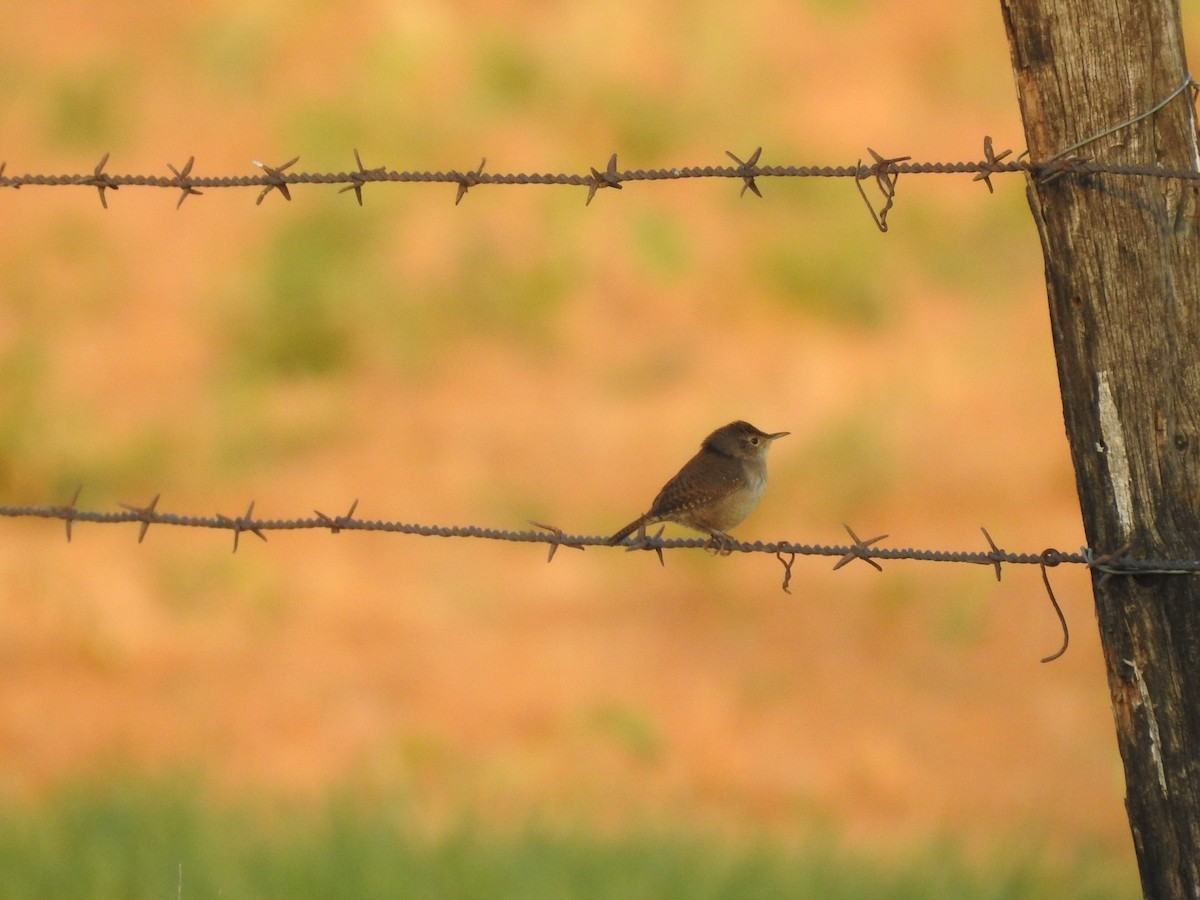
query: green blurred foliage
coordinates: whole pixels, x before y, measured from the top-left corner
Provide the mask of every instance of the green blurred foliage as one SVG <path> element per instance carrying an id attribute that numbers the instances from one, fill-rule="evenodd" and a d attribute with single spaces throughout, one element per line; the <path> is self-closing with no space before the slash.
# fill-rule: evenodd
<path id="1" fill-rule="evenodd" d="M 517 257 L 506 252 L 489 230 L 468 227 L 454 251 L 457 258 L 452 277 L 435 284 L 429 293 L 432 306 L 439 311 L 449 329 L 459 334 L 477 335 L 484 334 L 528 346 L 543 342 L 551 336 L 547 325 L 569 295 L 573 284 L 571 259 L 568 252 L 549 252 L 543 247 L 528 248 L 525 255 Z"/>
<path id="2" fill-rule="evenodd" d="M 932 284 L 954 291 L 966 300 L 1015 305 L 1021 300 L 1014 292 L 1024 280 L 1022 267 L 1012 265 L 1013 258 L 1027 258 L 1036 247 L 1037 236 L 1029 227 L 1029 211 L 1023 192 L 1008 182 L 994 195 L 985 195 L 969 209 L 947 208 L 946 203 L 916 195 L 902 208 L 903 225 L 896 237 L 900 250 Z"/>
<path id="3" fill-rule="evenodd" d="M 604 703 L 595 707 L 589 716 L 591 730 L 605 737 L 636 760 L 646 763 L 659 761 L 664 750 L 662 734 L 650 717 L 644 712 L 619 703 Z"/>
<path id="4" fill-rule="evenodd" d="M 876 267 L 846 265 L 848 254 L 860 252 L 853 248 L 833 246 L 819 247 L 798 242 L 790 235 L 761 250 L 757 271 L 770 295 L 791 309 L 830 322 L 854 328 L 874 329 L 883 325 L 888 318 L 888 309 L 882 288 L 882 276 Z"/>
<path id="5" fill-rule="evenodd" d="M 799 457 L 784 458 L 772 480 L 794 477 L 783 473 L 791 469 L 817 473 L 840 472 L 851 473 L 851 477 L 822 478 L 815 484 L 806 501 L 809 512 L 816 520 L 854 520 L 856 510 L 870 509 L 881 497 L 885 497 L 897 487 L 900 477 L 895 454 L 887 447 L 884 430 L 878 425 L 890 412 L 881 403 L 874 411 L 859 406 L 840 418 L 831 420 L 798 451 Z"/>
<path id="6" fill-rule="evenodd" d="M 130 136 L 135 115 L 129 101 L 136 86 L 134 74 L 121 60 L 115 60 L 69 72 L 56 74 L 46 86 L 44 110 L 48 118 L 47 135 L 53 145 L 92 154 L 102 147 L 104 151 L 112 151 L 125 145 Z"/>
<path id="7" fill-rule="evenodd" d="M 194 19 L 179 41 L 185 58 L 204 81 L 230 93 L 259 92 L 264 88 L 270 67 L 272 46 L 278 23 L 269 6 L 261 3 L 244 3 L 217 8 L 210 16 Z"/>
<path id="8" fill-rule="evenodd" d="M 19 486 L 36 491 L 43 486 L 29 484 L 34 472 L 44 472 L 44 434 L 50 420 L 38 414 L 40 407 L 39 399 L 44 386 L 47 363 L 45 344 L 27 332 L 0 355 L 0 382 L 7 386 L 0 394 L 0 487 L 9 492 Z"/>
<path id="9" fill-rule="evenodd" d="M 693 252 L 686 226 L 678 216 L 666 212 L 650 208 L 638 210 L 631 223 L 632 247 L 641 266 L 650 273 L 665 279 L 678 280 L 686 276 L 697 254 Z"/>
<path id="10" fill-rule="evenodd" d="M 534 106 L 547 96 L 552 75 L 537 57 L 535 49 L 530 46 L 530 42 L 509 31 L 497 31 L 483 36 L 471 57 L 476 81 L 475 92 L 479 106 L 486 112 L 503 113 Z"/>
<path id="11" fill-rule="evenodd" d="M 317 211 L 297 211 L 273 232 L 254 288 L 236 299 L 232 328 L 231 361 L 246 374 L 265 378 L 326 377 L 343 374 L 352 366 L 356 356 L 355 335 L 359 328 L 354 316 L 363 293 L 376 290 L 371 259 L 374 232 L 350 209 L 337 207 L 326 200 Z"/>
<path id="12" fill-rule="evenodd" d="M 939 842 L 910 853 L 904 861 L 887 862 L 845 850 L 829 837 L 813 836 L 797 850 L 767 839 L 718 840 L 691 830 L 662 825 L 605 837 L 585 829 L 537 826 L 502 833 L 465 820 L 434 835 L 412 828 L 406 804 L 373 803 L 349 793 L 315 809 L 248 801 L 220 804 L 196 800 L 189 780 L 150 782 L 114 778 L 102 788 L 85 785 L 64 789 L 41 803 L 6 802 L 0 810 L 0 898 L 87 897 L 97 900 L 149 897 L 326 897 L 499 898 L 657 898 L 790 898 L 1014 900 L 1127 898 L 1137 892 L 1134 872 L 1097 852 L 1085 851 L 1069 862 L 1051 862 L 1029 847 L 974 863 L 954 841 Z"/>

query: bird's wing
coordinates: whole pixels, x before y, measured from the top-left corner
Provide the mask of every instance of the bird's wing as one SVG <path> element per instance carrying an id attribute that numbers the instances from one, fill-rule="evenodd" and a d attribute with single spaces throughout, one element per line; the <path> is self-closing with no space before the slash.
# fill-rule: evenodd
<path id="1" fill-rule="evenodd" d="M 687 463 L 663 488 L 655 499 L 648 515 L 657 516 L 668 516 L 681 511 L 703 507 L 717 502 L 736 490 L 745 482 L 740 461 L 731 457 L 702 450 Z"/>

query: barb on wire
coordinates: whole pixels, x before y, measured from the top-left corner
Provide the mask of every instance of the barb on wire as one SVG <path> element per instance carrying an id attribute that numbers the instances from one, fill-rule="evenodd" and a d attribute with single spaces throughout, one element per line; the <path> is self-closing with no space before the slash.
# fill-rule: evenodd
<path id="1" fill-rule="evenodd" d="M 998 154 L 994 153 L 992 136 L 985 136 L 983 143 L 985 161 L 990 167 L 994 167 L 1003 160 L 1012 154 L 1012 150 L 1005 150 Z M 987 186 L 989 193 L 995 193 L 991 178 L 994 173 L 993 169 L 989 168 L 981 171 L 973 177 L 972 181 L 983 181 Z"/>
<path id="2" fill-rule="evenodd" d="M 382 168 L 368 170 L 364 167 L 358 150 L 355 148 L 353 152 L 358 170 L 347 174 L 351 183 L 340 189 L 339 194 L 351 191 L 355 193 L 357 202 L 360 207 L 363 205 L 362 190 L 364 183 L 373 176 L 378 176 L 386 170 Z"/>
<path id="3" fill-rule="evenodd" d="M 569 539 L 563 530 L 555 526 L 545 524 L 530 520 L 530 524 L 549 533 L 554 539 L 550 543 L 547 559 L 547 563 L 552 562 L 559 547 L 565 546 L 582 551 L 585 549 L 581 542 Z"/>
<path id="4" fill-rule="evenodd" d="M 161 493 L 155 495 L 151 502 L 146 507 L 140 507 L 130 504 L 120 503 L 119 506 L 134 513 L 138 516 L 141 523 L 139 530 L 138 539 L 139 544 L 143 542 L 149 527 L 152 522 Z"/>
<path id="5" fill-rule="evenodd" d="M 300 160 L 298 156 L 276 168 L 257 160 L 252 161 L 254 165 L 263 170 L 267 176 L 265 186 L 256 199 L 256 205 L 260 205 L 268 194 L 273 190 L 278 190 L 286 200 L 290 202 L 291 196 L 288 185 L 288 181 L 285 171 Z"/>
<path id="6" fill-rule="evenodd" d="M 82 183 L 95 187 L 98 191 L 99 199 L 103 208 L 108 209 L 105 191 L 109 189 L 116 190 L 120 187 L 113 177 L 103 172 L 109 158 L 109 153 L 105 152 L 95 167 L 91 176 L 84 178 Z"/>
<path id="7" fill-rule="evenodd" d="M 327 526 L 330 530 L 331 534 L 337 534 L 343 529 L 353 524 L 353 515 L 358 505 L 359 500 L 356 498 L 352 503 L 348 511 L 344 516 L 340 516 L 335 519 L 331 519 L 319 510 L 314 510 L 321 524 Z"/>
<path id="8" fill-rule="evenodd" d="M 991 537 L 987 529 L 981 526 L 981 530 L 990 548 L 991 552 L 987 554 L 989 562 L 994 565 L 997 582 L 1002 581 L 1002 576 L 1001 563 L 1004 557 L 1004 553 L 996 544 Z"/>
<path id="9" fill-rule="evenodd" d="M 483 170 L 487 162 L 486 157 L 483 157 L 477 169 L 462 175 L 459 181 L 455 199 L 455 206 L 459 204 L 469 189 L 479 183 L 479 177 L 483 174 Z"/>
<path id="10" fill-rule="evenodd" d="M 585 205 L 590 205 L 595 195 L 596 191 L 602 188 L 613 188 L 619 190 L 623 189 L 621 182 L 621 176 L 617 169 L 617 153 L 612 153 L 606 168 L 602 173 L 592 166 L 591 171 L 591 178 L 589 184 L 589 189 Z"/>
<path id="11" fill-rule="evenodd" d="M 217 521 L 224 527 L 231 528 L 233 535 L 233 545 L 232 552 L 236 553 L 238 549 L 240 534 L 245 531 L 251 532 L 265 542 L 268 540 L 263 532 L 264 525 L 255 521 L 253 517 L 255 502 L 251 501 L 246 512 L 243 516 L 232 519 L 221 514 L 216 514 Z"/>
<path id="12" fill-rule="evenodd" d="M 75 490 L 70 501 L 64 505 L 55 506 L 50 508 L 55 515 L 63 520 L 65 524 L 66 539 L 69 544 L 72 540 L 72 527 L 77 517 L 77 512 L 76 505 L 82 490 L 82 485 L 78 485 Z"/>
<path id="13" fill-rule="evenodd" d="M 175 181 L 181 192 L 176 205 L 177 210 L 189 195 L 194 195 L 199 196 L 203 193 L 186 183 L 195 161 L 195 157 L 191 156 L 181 170 L 177 170 L 172 164 L 168 163 L 167 166 L 175 176 Z"/>
<path id="14" fill-rule="evenodd" d="M 887 217 L 894 204 L 896 186 L 900 172 L 898 165 L 911 160 L 909 156 L 885 158 L 868 146 L 868 151 L 875 160 L 874 166 L 863 167 L 860 159 L 857 167 L 859 174 L 855 178 L 855 184 L 877 228 L 884 234 L 888 231 Z M 883 205 L 877 212 L 862 186 L 863 177 L 872 176 L 885 200 Z"/>
<path id="15" fill-rule="evenodd" d="M 738 163 L 738 171 L 744 182 L 739 196 L 744 196 L 746 191 L 749 190 L 761 199 L 762 195 L 755 180 L 758 173 L 758 161 L 763 149 L 760 145 L 745 162 L 731 152 L 727 150 L 725 154 Z"/>
<path id="16" fill-rule="evenodd" d="M 665 530 L 665 525 L 660 526 L 652 540 L 648 540 L 644 524 L 639 527 L 635 536 L 626 546 L 626 552 L 637 550 L 653 550 L 657 555 L 661 567 L 665 567 L 665 560 L 662 552 L 663 548 L 662 535 Z M 711 541 L 706 544 L 706 547 L 711 546 Z"/>
<path id="17" fill-rule="evenodd" d="M 854 542 L 849 549 L 838 561 L 834 566 L 834 570 L 839 569 L 855 559 L 860 559 L 870 565 L 878 571 L 882 571 L 882 567 L 876 560 L 871 558 L 868 552 L 873 544 L 889 536 L 885 534 L 865 540 L 859 538 L 849 525 L 843 524 L 843 526 Z"/>

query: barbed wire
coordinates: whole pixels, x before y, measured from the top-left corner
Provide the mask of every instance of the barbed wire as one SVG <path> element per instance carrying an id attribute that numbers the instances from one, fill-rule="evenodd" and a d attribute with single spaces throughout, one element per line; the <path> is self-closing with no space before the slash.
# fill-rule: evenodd
<path id="1" fill-rule="evenodd" d="M 761 198 L 760 178 L 852 178 L 876 226 L 886 233 L 899 175 L 970 174 L 993 191 L 992 176 L 1021 172 L 1044 184 L 1068 175 L 1083 177 L 1101 174 L 1200 180 L 1200 171 L 1099 162 L 1071 154 L 1042 162 L 1010 158 L 1012 150 L 995 153 L 990 137 L 985 137 L 983 159 L 946 162 L 913 160 L 908 156 L 886 157 L 868 147 L 872 162 L 866 165 L 861 159 L 851 165 L 760 165 L 761 146 L 745 160 L 726 150 L 737 165 L 697 166 L 648 169 L 619 169 L 615 152 L 602 170 L 592 167 L 589 173 L 485 172 L 486 157 L 475 170 L 396 170 L 385 167 L 366 168 L 355 149 L 356 171 L 291 172 L 299 157 L 277 166 L 255 161 L 262 174 L 205 176 L 192 173 L 196 159 L 192 157 L 180 168 L 167 164 L 172 176 L 106 173 L 109 155 L 105 154 L 91 172 L 61 174 L 7 173 L 7 163 L 0 163 L 0 188 L 19 189 L 26 186 L 95 188 L 103 208 L 108 208 L 108 191 L 132 186 L 180 191 L 176 207 L 190 196 L 198 196 L 211 189 L 258 188 L 257 205 L 274 191 L 290 201 L 292 186 L 313 184 L 342 185 L 341 192 L 353 191 L 361 206 L 364 186 L 376 183 L 444 183 L 456 186 L 455 203 L 459 204 L 470 189 L 482 185 L 539 185 L 587 187 L 586 204 L 590 204 L 598 191 L 611 188 L 621 191 L 627 183 L 719 178 L 741 180 L 743 196 L 748 190 Z M 863 184 L 873 184 L 879 195 L 875 201 L 869 197 Z"/>
<path id="2" fill-rule="evenodd" d="M 0 188 L 83 186 L 96 189 L 102 206 L 107 209 L 107 191 L 132 186 L 179 190 L 177 208 L 190 196 L 200 196 L 203 189 L 258 187 L 257 205 L 274 191 L 290 202 L 292 186 L 304 184 L 341 184 L 341 192 L 352 191 L 361 206 L 364 186 L 373 183 L 447 183 L 456 185 L 455 204 L 459 204 L 470 189 L 480 185 L 559 185 L 587 187 L 586 205 L 591 203 L 599 189 L 623 189 L 626 182 L 711 178 L 741 179 L 743 195 L 748 191 L 762 198 L 758 178 L 852 178 L 876 226 L 884 233 L 888 230 L 887 215 L 893 207 L 899 175 L 970 174 L 993 192 L 992 176 L 1020 172 L 1042 185 L 1069 175 L 1081 177 L 1103 174 L 1200 181 L 1200 170 L 1170 169 L 1154 165 L 1115 164 L 1097 161 L 1074 153 L 1092 142 L 1149 118 L 1186 92 L 1194 106 L 1199 86 L 1188 72 L 1168 95 L 1133 116 L 1062 149 L 1041 162 L 1026 160 L 1027 152 L 1011 159 L 1011 149 L 996 153 L 990 135 L 983 138 L 983 159 L 953 162 L 914 162 L 910 156 L 886 157 L 868 147 L 873 163 L 865 165 L 860 157 L 854 165 L 760 165 L 761 145 L 744 160 L 727 149 L 725 153 L 737 166 L 701 166 L 621 170 L 614 152 L 603 169 L 591 167 L 589 173 L 485 173 L 486 156 L 474 170 L 399 171 L 385 167 L 366 168 L 357 149 L 353 150 L 357 169 L 347 172 L 289 172 L 300 156 L 277 166 L 253 160 L 261 175 L 193 176 L 194 155 L 179 169 L 167 162 L 172 177 L 149 174 L 115 174 L 104 171 L 110 156 L 106 152 L 91 172 L 57 175 L 32 173 L 6 174 L 7 162 L 0 162 Z M 881 197 L 877 208 L 865 191 L 863 182 L 873 182 Z"/>
<path id="3" fill-rule="evenodd" d="M 789 594 L 795 560 L 803 555 L 835 558 L 834 571 L 858 559 L 882 572 L 880 561 L 903 560 L 991 566 L 999 582 L 1004 565 L 1039 565 L 1043 583 L 1063 630 L 1063 646 L 1041 662 L 1053 661 L 1065 653 L 1069 643 L 1069 628 L 1051 586 L 1047 569 L 1064 564 L 1082 565 L 1106 578 L 1113 576 L 1200 575 L 1200 560 L 1168 560 L 1134 557 L 1130 544 L 1102 555 L 1087 547 L 1074 554 L 1050 548 L 1037 553 L 1016 553 L 999 548 L 985 527 L 980 529 L 987 544 L 987 550 L 947 550 L 907 547 L 878 547 L 888 534 L 862 539 L 846 524 L 851 543 L 844 545 L 725 540 L 706 538 L 662 538 L 663 527 L 654 536 L 642 531 L 616 545 L 627 551 L 644 550 L 654 552 L 665 566 L 664 550 L 699 549 L 725 556 L 736 552 L 773 554 L 783 567 L 782 589 Z M 121 503 L 119 511 L 88 510 L 77 507 L 81 487 L 65 505 L 0 505 L 0 517 L 54 519 L 64 521 L 67 541 L 71 541 L 76 522 L 105 525 L 138 523 L 138 543 L 143 542 L 151 525 L 222 530 L 232 532 L 234 553 L 239 549 L 241 535 L 249 532 L 265 542 L 269 531 L 388 532 L 425 537 L 466 538 L 548 545 L 547 562 L 552 562 L 560 546 L 581 550 L 591 546 L 611 546 L 607 536 L 570 534 L 555 526 L 532 521 L 533 530 L 514 530 L 473 525 L 446 526 L 356 517 L 357 498 L 343 515 L 332 516 L 314 509 L 314 517 L 278 519 L 256 517 L 253 500 L 242 515 L 195 516 L 158 510 L 159 494 L 144 506 Z"/>
<path id="4" fill-rule="evenodd" d="M 760 165 L 761 146 L 744 161 L 727 150 L 737 166 L 699 166 L 647 169 L 619 169 L 615 152 L 602 171 L 593 167 L 589 173 L 484 172 L 486 157 L 475 170 L 400 171 L 383 167 L 366 169 L 357 150 L 353 151 L 359 168 L 353 171 L 291 172 L 299 156 L 277 166 L 255 161 L 262 174 L 209 176 L 193 175 L 194 156 L 180 169 L 168 163 L 171 177 L 148 174 L 118 174 L 105 171 L 110 155 L 105 154 L 90 173 L 51 174 L 31 173 L 7 173 L 7 163 L 0 163 L 0 188 L 19 189 L 26 186 L 95 188 L 103 208 L 108 209 L 107 191 L 133 186 L 180 191 L 176 207 L 190 196 L 201 196 L 206 189 L 258 188 L 257 205 L 274 191 L 290 201 L 292 186 L 314 184 L 343 185 L 341 192 L 353 191 L 361 206 L 364 186 L 375 183 L 443 183 L 456 185 L 455 203 L 459 204 L 470 189 L 480 185 L 542 185 L 587 187 L 586 205 L 600 189 L 623 189 L 626 183 L 719 178 L 741 180 L 743 195 L 749 191 L 762 198 L 759 178 L 851 178 L 878 229 L 888 231 L 888 215 L 894 205 L 899 175 L 969 174 L 993 191 L 992 176 L 1021 172 L 1044 184 L 1068 175 L 1083 177 L 1100 174 L 1200 180 L 1200 171 L 1096 162 L 1080 156 L 1063 156 L 1042 163 L 1010 158 L 1011 150 L 995 153 L 990 138 L 984 138 L 984 159 L 970 161 L 918 162 L 907 156 L 885 157 L 868 147 L 873 162 L 865 165 L 861 159 L 852 165 Z M 873 202 L 863 184 L 873 184 L 879 195 Z"/>
<path id="5" fill-rule="evenodd" d="M 151 525 L 231 531 L 234 553 L 240 546 L 240 534 L 251 533 L 265 541 L 269 531 L 327 530 L 334 535 L 344 531 L 387 532 L 426 537 L 467 538 L 550 545 L 549 562 L 559 547 L 611 546 L 607 535 L 571 534 L 556 526 L 530 521 L 535 530 L 517 530 L 471 525 L 434 525 L 390 519 L 367 519 L 356 516 L 359 502 L 356 498 L 345 514 L 333 516 L 316 509 L 313 517 L 273 518 L 255 517 L 253 500 L 243 515 L 189 515 L 158 510 L 161 493 L 144 506 L 122 502 L 114 512 L 79 508 L 80 487 L 66 504 L 26 505 L 0 505 L 0 518 L 33 518 L 63 520 L 69 542 L 76 522 L 106 525 L 139 523 L 138 542 L 142 543 Z M 986 529 L 981 529 L 988 546 L 986 550 L 947 550 L 874 546 L 889 535 L 860 539 L 850 527 L 844 525 L 853 543 L 846 545 L 814 544 L 789 541 L 762 542 L 724 541 L 718 545 L 710 538 L 665 538 L 643 532 L 616 545 L 627 550 L 650 550 L 660 553 L 664 550 L 701 549 L 728 555 L 735 552 L 781 554 L 836 558 L 835 570 L 858 558 L 880 570 L 879 561 L 901 560 L 992 565 L 999 581 L 1002 565 L 1083 565 L 1109 575 L 1171 575 L 1200 574 L 1200 560 L 1178 560 L 1135 557 L 1129 545 L 1111 553 L 1099 554 L 1087 547 L 1071 554 L 1053 548 L 1037 552 L 1012 552 L 998 547 Z"/>

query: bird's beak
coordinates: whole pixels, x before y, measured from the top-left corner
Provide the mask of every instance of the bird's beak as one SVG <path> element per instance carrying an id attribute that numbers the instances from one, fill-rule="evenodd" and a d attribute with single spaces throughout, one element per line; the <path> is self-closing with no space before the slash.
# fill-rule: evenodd
<path id="1" fill-rule="evenodd" d="M 787 436 L 791 433 L 785 431 L 767 435 L 768 439 L 772 441 L 785 436 Z"/>

